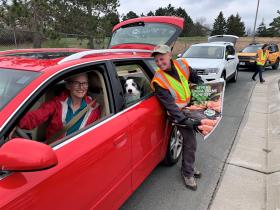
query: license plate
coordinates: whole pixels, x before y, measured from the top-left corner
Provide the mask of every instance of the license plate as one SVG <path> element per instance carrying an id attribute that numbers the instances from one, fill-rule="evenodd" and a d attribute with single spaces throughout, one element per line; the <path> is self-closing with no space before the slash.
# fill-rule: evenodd
<path id="1" fill-rule="evenodd" d="M 245 62 L 240 62 L 239 64 L 241 65 L 245 65 Z"/>

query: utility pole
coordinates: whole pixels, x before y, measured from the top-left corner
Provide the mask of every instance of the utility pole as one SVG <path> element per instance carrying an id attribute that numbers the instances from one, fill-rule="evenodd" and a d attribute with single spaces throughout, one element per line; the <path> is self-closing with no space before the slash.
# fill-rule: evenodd
<path id="1" fill-rule="evenodd" d="M 255 17 L 254 26 L 253 34 L 253 38 L 252 42 L 255 43 L 255 36 L 256 32 L 255 31 L 257 19 L 258 14 L 259 4 L 260 0 L 258 0 L 257 5 L 256 13 Z"/>

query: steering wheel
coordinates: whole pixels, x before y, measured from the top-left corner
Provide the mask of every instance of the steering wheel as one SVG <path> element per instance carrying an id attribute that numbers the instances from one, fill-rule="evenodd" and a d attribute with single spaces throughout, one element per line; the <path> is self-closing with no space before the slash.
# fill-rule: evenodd
<path id="1" fill-rule="evenodd" d="M 15 133 L 16 135 L 25 139 L 27 139 L 31 140 L 31 137 L 24 132 L 23 129 L 22 129 L 17 126 L 16 125 Z"/>

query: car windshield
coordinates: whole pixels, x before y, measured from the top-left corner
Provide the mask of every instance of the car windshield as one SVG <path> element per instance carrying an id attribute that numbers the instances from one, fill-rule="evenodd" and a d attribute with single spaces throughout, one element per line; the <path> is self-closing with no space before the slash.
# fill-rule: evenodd
<path id="1" fill-rule="evenodd" d="M 260 46 L 249 46 L 245 48 L 242 50 L 242 52 L 247 53 L 253 53 L 258 52 L 256 51 L 262 47 Z"/>
<path id="2" fill-rule="evenodd" d="M 141 44 L 151 44 L 155 45 L 160 44 L 166 44 L 173 35 L 177 32 L 177 28 L 174 26 L 165 24 L 153 23 L 146 23 L 143 25 L 133 25 L 129 27 L 121 28 L 114 32 L 112 38 L 110 45 L 111 46 L 122 44 L 136 43 Z"/>
<path id="3" fill-rule="evenodd" d="M 0 110 L 2 110 L 11 99 L 12 99 L 25 87 L 37 76 L 40 74 L 36 72 L 18 70 L 4 69 L 0 69 Z"/>
<path id="4" fill-rule="evenodd" d="M 198 58 L 215 59 L 223 59 L 224 57 L 224 47 L 220 46 L 192 46 L 184 53 L 182 57 L 189 58 Z"/>

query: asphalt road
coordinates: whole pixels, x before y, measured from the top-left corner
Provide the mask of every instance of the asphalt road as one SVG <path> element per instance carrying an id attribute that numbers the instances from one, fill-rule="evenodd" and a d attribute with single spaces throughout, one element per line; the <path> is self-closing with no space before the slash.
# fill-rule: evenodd
<path id="1" fill-rule="evenodd" d="M 230 151 L 241 122 L 248 103 L 250 99 L 255 82 L 251 80 L 252 72 L 243 70 L 239 72 L 237 83 L 228 83 L 226 87 L 224 105 L 224 113 L 223 118 L 219 125 L 213 134 L 205 142 L 198 136 L 198 149 L 196 159 L 196 166 L 202 173 L 202 178 L 198 180 L 198 189 L 194 192 L 185 188 L 180 173 L 181 161 L 172 167 L 167 167 L 159 165 L 126 202 L 121 208 L 121 210 L 130 210 L 135 209 L 140 210 L 204 210 L 208 208 L 215 193 L 216 188 L 221 176 L 225 161 Z M 280 73 L 280 69 L 276 70 L 268 70 L 263 73 L 264 80 L 267 74 L 271 74 Z"/>

